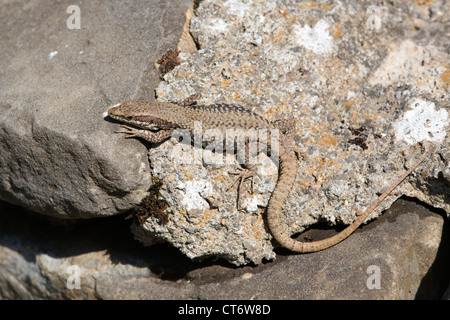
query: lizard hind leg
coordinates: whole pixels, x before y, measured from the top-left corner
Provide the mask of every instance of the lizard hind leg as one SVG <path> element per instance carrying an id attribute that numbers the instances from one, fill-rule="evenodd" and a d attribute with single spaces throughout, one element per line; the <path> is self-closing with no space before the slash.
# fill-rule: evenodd
<path id="1" fill-rule="evenodd" d="M 275 128 L 279 130 L 287 137 L 288 137 L 289 144 L 289 148 L 293 149 L 296 155 L 298 160 L 302 160 L 302 159 L 306 158 L 307 152 L 306 148 L 298 146 L 294 143 L 294 139 L 296 127 L 295 120 L 291 118 L 286 118 L 288 119 L 280 119 L 272 121 L 271 123 Z"/>
<path id="2" fill-rule="evenodd" d="M 176 104 L 184 107 L 193 105 L 197 103 L 197 99 L 198 101 L 200 99 L 202 95 L 200 93 L 196 93 L 191 95 L 185 99 L 181 101 L 170 101 L 170 103 Z"/>
<path id="3" fill-rule="evenodd" d="M 243 189 L 243 182 L 248 178 L 252 179 L 251 180 L 251 192 L 253 195 L 254 189 L 254 177 L 256 174 L 256 166 L 252 166 L 248 168 L 244 168 L 238 167 L 238 171 L 233 172 L 229 172 L 229 174 L 233 175 L 237 175 L 237 176 L 230 185 L 227 190 L 230 190 L 235 184 L 239 182 L 238 189 L 237 202 L 237 206 L 240 207 L 240 202 L 242 197 Z"/>

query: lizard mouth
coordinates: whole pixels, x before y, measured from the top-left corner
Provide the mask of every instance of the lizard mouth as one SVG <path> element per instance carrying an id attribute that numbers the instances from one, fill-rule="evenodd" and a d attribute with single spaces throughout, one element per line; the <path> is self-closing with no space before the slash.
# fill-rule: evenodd
<path id="1" fill-rule="evenodd" d="M 135 128 L 139 129 L 143 129 L 153 131 L 160 131 L 161 129 L 156 124 L 152 123 L 148 123 L 136 121 L 131 117 L 129 117 L 125 119 L 117 119 L 119 120 L 126 123 L 128 125 Z"/>

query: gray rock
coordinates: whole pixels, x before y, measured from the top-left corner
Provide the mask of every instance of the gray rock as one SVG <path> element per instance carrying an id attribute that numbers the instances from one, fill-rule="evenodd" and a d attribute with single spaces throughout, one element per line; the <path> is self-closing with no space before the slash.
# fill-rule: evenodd
<path id="1" fill-rule="evenodd" d="M 154 88 L 160 80 L 153 63 L 169 48 L 174 48 L 182 32 L 186 10 L 192 5 L 190 0 L 177 0 L 169 3 L 164 1 L 114 1 L 107 4 L 101 1 L 90 1 L 80 5 L 80 29 L 67 29 L 66 22 L 72 14 L 66 12 L 67 7 L 39 1 L 21 1 L 0 4 L 0 18 L 4 27 L 1 34 L 0 121 L 0 199 L 26 207 L 32 211 L 60 217 L 79 218 L 109 216 L 125 210 L 140 202 L 151 183 L 151 174 L 143 145 L 137 141 L 130 141 L 124 149 L 122 137 L 112 134 L 117 127 L 102 119 L 102 113 L 110 106 L 129 98 L 154 99 Z"/>
<path id="2" fill-rule="evenodd" d="M 151 183 L 151 172 L 164 180 L 161 195 L 169 205 L 170 217 L 167 226 L 150 217 L 143 225 L 132 225 L 137 239 L 148 245 L 163 240 L 169 242 L 190 258 L 220 257 L 235 265 L 256 264 L 275 258 L 274 246 L 264 223 L 264 210 L 276 181 L 276 169 L 270 161 L 260 168 L 254 196 L 246 195 L 243 212 L 236 210 L 235 191 L 227 189 L 235 161 L 224 165 L 175 163 L 169 154 L 180 146 L 169 141 L 150 151 L 150 168 L 143 143 L 114 135 L 117 125 L 103 120 L 101 115 L 107 107 L 128 98 L 152 99 L 155 86 L 159 100 L 182 100 L 193 93 L 203 93 L 202 102 L 232 102 L 246 106 L 272 120 L 288 116 L 297 119 L 297 144 L 308 149 L 307 159 L 300 165 L 297 185 L 285 207 L 284 222 L 291 233 L 301 232 L 321 220 L 331 225 L 349 224 L 354 220 L 356 208 L 365 207 L 422 152 L 419 143 L 438 145 L 437 154 L 405 181 L 370 218 L 375 218 L 403 194 L 449 212 L 448 67 L 448 44 L 442 36 L 447 27 L 443 1 L 418 6 L 404 0 L 370 13 L 365 6 L 349 1 L 328 5 L 307 6 L 286 1 L 270 1 L 265 3 L 226 1 L 220 7 L 211 1 L 202 1 L 190 28 L 201 49 L 192 53 L 192 46 L 181 54 L 182 64 L 159 81 L 153 65 L 157 57 L 178 41 L 190 1 L 179 1 L 180 6 L 159 2 L 113 2 L 108 5 L 96 1 L 81 5 L 81 30 L 69 30 L 64 23 L 70 14 L 38 2 L 1 4 L 0 17 L 6 27 L 1 36 L 0 157 L 0 199 L 26 207 L 32 211 L 60 217 L 77 218 L 105 217 L 125 211 L 140 201 Z M 78 246 L 65 258 L 62 247 L 55 253 L 55 242 L 46 243 L 42 232 L 22 249 L 21 238 L 5 239 L 1 262 L 5 271 L 1 288 L 3 297 L 37 298 L 120 297 L 222 297 L 228 289 L 235 292 L 240 280 L 251 281 L 245 287 L 256 297 L 321 297 L 326 294 L 317 288 L 324 273 L 338 281 L 356 281 L 339 279 L 341 274 L 326 269 L 334 263 L 345 272 L 340 246 L 316 255 L 289 256 L 287 286 L 281 287 L 275 280 L 273 296 L 261 289 L 269 278 L 281 280 L 283 256 L 272 264 L 263 265 L 256 274 L 247 266 L 239 278 L 228 275 L 223 283 L 200 281 L 198 277 L 211 279 L 221 272 L 213 266 L 211 273 L 188 271 L 190 283 L 167 283 L 155 276 L 149 281 L 148 260 L 122 265 L 109 262 L 104 250 L 87 241 L 81 255 Z M 432 260 L 393 245 L 399 258 L 395 267 L 389 255 L 381 261 L 372 258 L 383 273 L 388 269 L 387 288 L 380 296 L 391 298 L 409 298 L 419 291 L 418 279 L 423 279 L 422 264 L 428 266 Z M 70 265 L 82 265 L 86 292 L 67 289 L 64 273 Z M 295 279 L 301 279 L 312 288 L 307 296 L 298 291 Z M 88 240 L 100 228 L 109 231 L 106 222 L 98 222 L 96 229 L 85 235 Z M 345 259 L 352 265 L 358 265 L 352 257 L 359 247 L 351 249 Z M 328 255 L 332 258 L 327 264 L 315 259 Z M 296 260 L 309 263 L 309 273 Z M 129 292 L 136 286 L 150 291 Z M 404 275 L 406 260 L 412 273 Z M 315 281 L 300 277 L 298 269 Z M 349 288 L 342 296 L 350 297 L 353 291 Z M 365 264 L 357 270 L 368 270 Z M 390 246 L 377 244 L 378 249 Z"/>
<path id="3" fill-rule="evenodd" d="M 285 206 L 282 219 L 290 235 L 301 232 L 320 221 L 332 225 L 353 223 L 358 210 L 366 209 L 384 189 L 415 162 L 421 152 L 420 144 L 437 146 L 437 152 L 399 186 L 375 211 L 369 219 L 375 218 L 402 195 L 414 197 L 430 205 L 450 212 L 449 185 L 445 169 L 449 162 L 449 127 L 448 60 L 448 45 L 429 33 L 428 40 L 415 41 L 408 15 L 419 15 L 417 23 L 445 30 L 445 18 L 441 15 L 429 17 L 406 1 L 396 3 L 395 8 L 387 5 L 371 14 L 365 6 L 347 0 L 333 6 L 319 5 L 305 8 L 302 3 L 289 1 L 247 2 L 224 1 L 220 7 L 215 1 L 204 0 L 200 5 L 191 23 L 191 32 L 202 49 L 188 54 L 181 54 L 182 63 L 164 77 L 157 89 L 158 100 L 176 101 L 195 93 L 202 93 L 201 103 L 225 102 L 243 105 L 271 120 L 292 116 L 297 122 L 297 144 L 308 150 L 306 159 L 300 163 L 296 183 Z M 227 190 L 233 178 L 228 174 L 238 166 L 233 159 L 218 167 L 205 165 L 213 156 L 205 149 L 202 161 L 196 159 L 196 149 L 184 148 L 173 139 L 149 151 L 152 172 L 163 181 L 162 195 L 170 207 L 169 223 L 163 226 L 156 218 L 134 228 L 137 238 L 145 244 L 152 244 L 156 238 L 169 242 L 191 258 L 220 256 L 237 265 L 255 263 L 274 258 L 273 244 L 265 224 L 264 210 L 276 182 L 277 168 L 268 160 L 260 167 L 254 195 L 247 194 L 240 211 L 236 204 L 236 189 Z M 199 229 L 197 233 L 186 232 L 193 225 Z M 196 219 L 188 218 L 196 211 Z M 433 4 L 433 8 L 439 11 L 439 5 Z M 261 162 L 269 159 L 261 155 Z"/>
<path id="4" fill-rule="evenodd" d="M 204 286 L 201 298 L 230 299 L 228 292 L 235 292 L 235 299 L 415 299 L 439 299 L 446 287 L 443 279 L 448 279 L 447 271 L 449 260 L 444 258 L 445 263 L 441 264 L 439 268 L 434 267 L 433 279 L 426 279 L 430 272 L 430 268 L 436 260 L 439 250 L 445 251 L 439 253 L 440 259 L 449 253 L 448 242 L 444 243 L 429 241 L 434 237 L 441 239 L 443 218 L 438 215 L 428 216 L 418 212 L 422 211 L 418 205 L 400 200 L 385 216 L 356 233 L 344 243 L 325 251 L 310 255 L 289 255 L 262 272 L 253 272 L 251 279 L 229 279 L 223 284 L 209 284 Z M 268 283 L 263 284 L 268 281 L 274 281 L 273 286 Z M 397 215 L 390 211 L 402 212 Z"/>
<path id="5" fill-rule="evenodd" d="M 85 220 L 65 227 L 51 224 L 41 218 L 25 214 L 16 207 L 0 202 L 0 299 L 414 299 L 439 299 L 445 291 L 449 280 L 448 269 L 450 264 L 449 227 L 442 216 L 410 201 L 400 200 L 380 218 L 359 230 L 347 240 L 328 250 L 314 254 L 296 255 L 284 250 L 278 250 L 277 260 L 256 266 L 235 267 L 222 261 L 213 260 L 194 262 L 166 245 L 157 245 L 146 249 L 130 238 L 128 223 L 121 216 L 94 220 Z M 312 237 L 325 237 L 330 235 L 316 230 L 308 234 Z"/>

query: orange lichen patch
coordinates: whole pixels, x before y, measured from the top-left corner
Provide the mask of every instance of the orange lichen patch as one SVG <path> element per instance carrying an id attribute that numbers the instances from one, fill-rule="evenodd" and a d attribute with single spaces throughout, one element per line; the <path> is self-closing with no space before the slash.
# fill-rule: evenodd
<path id="1" fill-rule="evenodd" d="M 321 137 L 320 138 L 318 141 L 316 141 L 317 144 L 323 147 L 329 147 L 330 145 L 334 145 L 336 144 L 336 140 L 333 136 L 329 135 L 325 135 Z"/>
<path id="2" fill-rule="evenodd" d="M 351 113 L 351 117 L 348 121 L 352 124 L 357 124 L 360 117 L 361 106 L 359 106 L 360 101 L 361 103 L 361 98 L 355 98 L 357 99 L 352 99 L 344 102 L 344 105 L 347 107 L 352 107 L 356 106 L 356 107 Z"/>
<path id="3" fill-rule="evenodd" d="M 242 67 L 242 71 L 244 74 L 248 74 L 253 72 L 255 67 L 256 66 L 251 66 L 243 65 Z"/>
<path id="4" fill-rule="evenodd" d="M 306 5 L 301 6 L 304 8 L 312 8 L 318 6 L 318 4 L 314 2 L 308 1 L 307 1 Z"/>
<path id="5" fill-rule="evenodd" d="M 287 30 L 284 28 L 277 32 L 273 33 L 272 38 L 272 43 L 276 44 L 280 42 L 281 40 L 286 39 L 287 34 Z"/>
<path id="6" fill-rule="evenodd" d="M 291 97 L 284 97 L 282 100 L 280 105 L 276 105 L 270 108 L 264 112 L 264 117 L 265 115 L 266 119 L 270 120 L 274 119 L 277 115 L 281 115 L 285 113 L 287 114 L 291 114 L 292 108 L 292 101 Z"/>
<path id="7" fill-rule="evenodd" d="M 339 37 L 342 33 L 342 29 L 341 24 L 339 21 L 335 26 L 331 26 L 329 29 L 329 31 L 332 37 L 335 38 Z"/>
<path id="8" fill-rule="evenodd" d="M 184 170 L 184 173 L 183 171 L 185 178 L 186 176 L 186 179 L 190 181 L 193 180 L 193 176 L 191 172 L 188 170 Z"/>
<path id="9" fill-rule="evenodd" d="M 370 120 L 368 119 L 374 120 L 378 119 L 377 118 L 375 114 L 373 114 L 365 113 L 364 120 Z"/>
<path id="10" fill-rule="evenodd" d="M 268 85 L 267 81 L 262 82 L 264 83 L 257 85 L 259 86 L 254 86 L 250 87 L 250 90 L 251 94 L 256 95 L 262 96 L 263 95 L 266 93 L 265 88 L 269 86 Z"/>
<path id="11" fill-rule="evenodd" d="M 434 1 L 432 0 L 416 0 L 413 2 L 417 5 L 427 5 L 432 3 Z"/>
<path id="12" fill-rule="evenodd" d="M 285 9 L 275 8 L 275 11 L 280 15 L 285 17 L 289 14 L 289 10 L 287 9 Z"/>
<path id="13" fill-rule="evenodd" d="M 295 134 L 297 135 L 301 133 L 303 128 L 302 129 L 299 125 L 299 121 L 300 123 L 299 119 L 294 119 L 295 125 Z"/>
<path id="14" fill-rule="evenodd" d="M 264 112 L 264 116 L 268 119 L 272 119 L 277 115 L 278 115 L 282 113 L 282 109 L 281 106 L 277 105 L 272 107 L 271 107 L 267 110 Z"/>
<path id="15" fill-rule="evenodd" d="M 318 138 L 314 141 L 309 141 L 309 143 L 316 144 L 317 144 L 323 147 L 328 148 L 335 145 L 336 144 L 336 140 L 332 134 L 324 128 L 326 128 L 327 124 L 328 123 L 323 122 L 319 124 L 317 125 L 319 126 L 312 126 L 311 129 Z"/>
<path id="16" fill-rule="evenodd" d="M 200 227 L 204 227 L 208 222 L 217 212 L 217 210 L 209 209 L 211 210 L 205 210 L 202 215 L 199 219 L 197 223 L 194 224 L 195 226 Z"/>
<path id="17" fill-rule="evenodd" d="M 324 181 L 325 179 L 324 168 L 333 166 L 335 164 L 333 160 L 324 158 L 325 157 L 319 157 L 314 160 L 311 166 L 306 168 L 306 172 L 305 173 L 309 176 L 313 176 L 315 180 L 315 182 L 319 183 Z M 306 187 L 311 185 L 311 181 L 303 181 L 302 186 Z"/>
<path id="18" fill-rule="evenodd" d="M 342 167 L 343 166 L 338 164 L 340 163 L 333 160 L 322 157 L 318 157 L 310 160 L 311 165 L 304 168 L 303 173 L 307 175 L 309 178 L 298 181 L 297 187 L 301 189 L 302 188 L 309 188 L 314 187 L 318 184 L 334 176 Z M 352 154 L 351 152 L 347 153 L 342 153 L 342 158 L 345 158 Z M 333 170 L 324 170 L 331 168 Z"/>
<path id="19" fill-rule="evenodd" d="M 156 97 L 157 99 L 165 95 L 165 91 L 160 91 L 157 95 Z"/>
<path id="20" fill-rule="evenodd" d="M 252 216 L 250 217 L 250 221 L 245 221 L 243 231 L 247 234 L 252 236 L 252 238 L 259 240 L 259 239 L 263 239 L 266 235 L 266 233 L 264 227 L 264 223 L 263 219 L 261 215 L 255 215 L 257 216 Z"/>
<path id="21" fill-rule="evenodd" d="M 314 141 L 310 141 L 309 143 L 317 146 L 324 149 L 333 149 L 336 145 L 337 139 L 330 133 L 322 131 L 318 133 L 318 138 Z"/>
<path id="22" fill-rule="evenodd" d="M 256 95 L 263 95 L 264 93 L 264 91 L 257 87 L 250 87 L 250 90 L 251 94 Z"/>
<path id="23" fill-rule="evenodd" d="M 344 105 L 347 106 L 352 106 L 357 105 L 360 101 L 361 103 L 361 98 L 355 98 L 357 99 L 353 99 L 346 101 L 345 101 Z"/>
<path id="24" fill-rule="evenodd" d="M 215 180 L 218 182 L 220 182 L 224 180 L 228 179 L 229 175 L 227 175 L 224 173 L 216 176 L 215 175 Z M 219 170 L 223 171 L 222 169 Z"/>
<path id="25" fill-rule="evenodd" d="M 221 85 L 225 87 L 228 87 L 229 86 L 229 82 L 225 80 L 223 80 L 222 82 L 221 80 Z"/>
<path id="26" fill-rule="evenodd" d="M 288 24 L 292 24 L 297 22 L 298 21 L 298 17 L 290 12 L 288 9 L 285 9 L 275 8 L 275 12 L 279 14 L 285 21 Z"/>
<path id="27" fill-rule="evenodd" d="M 350 124 L 354 125 L 358 123 L 358 121 L 360 109 L 359 108 L 357 109 L 356 110 L 352 112 L 352 116 L 349 121 L 350 123 Z"/>
<path id="28" fill-rule="evenodd" d="M 187 211 L 185 209 L 181 208 L 180 210 L 180 214 L 184 216 L 185 217 L 189 216 L 188 215 Z"/>
<path id="29" fill-rule="evenodd" d="M 307 1 L 306 5 L 299 6 L 303 9 L 310 9 L 316 7 L 320 7 L 320 8 L 325 10 L 329 10 L 332 8 L 326 4 L 319 4 L 315 2 L 309 1 Z"/>
<path id="30" fill-rule="evenodd" d="M 375 114 L 367 112 L 363 113 L 361 111 L 362 107 L 358 104 L 361 102 L 361 98 L 356 98 L 358 99 L 353 99 L 345 102 L 344 105 L 347 107 L 351 107 L 355 106 L 355 107 L 351 112 L 349 109 L 349 113 L 351 116 L 350 120 L 349 118 L 347 122 L 351 125 L 356 125 L 360 122 L 364 120 L 375 120 L 378 118 Z"/>
<path id="31" fill-rule="evenodd" d="M 443 81 L 448 85 L 450 84 L 450 65 L 446 65 L 445 68 L 447 69 L 441 76 Z"/>

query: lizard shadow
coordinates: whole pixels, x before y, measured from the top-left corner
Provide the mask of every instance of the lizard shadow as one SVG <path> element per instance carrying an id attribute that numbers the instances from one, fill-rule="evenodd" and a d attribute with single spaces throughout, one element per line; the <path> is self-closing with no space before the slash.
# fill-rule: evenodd
<path id="1" fill-rule="evenodd" d="M 307 242 L 318 241 L 332 237 L 337 234 L 344 230 L 346 226 L 341 225 L 337 225 L 331 226 L 327 223 L 323 221 L 324 222 L 319 222 L 311 226 L 306 230 L 302 232 L 296 233 L 291 236 L 294 240 L 309 243 Z M 316 252 L 306 253 L 293 252 L 283 247 L 280 246 L 274 249 L 275 253 L 279 256 L 303 255 L 308 254 L 313 254 Z"/>

